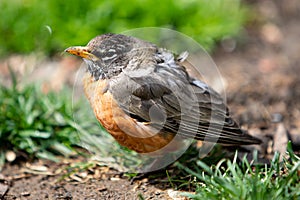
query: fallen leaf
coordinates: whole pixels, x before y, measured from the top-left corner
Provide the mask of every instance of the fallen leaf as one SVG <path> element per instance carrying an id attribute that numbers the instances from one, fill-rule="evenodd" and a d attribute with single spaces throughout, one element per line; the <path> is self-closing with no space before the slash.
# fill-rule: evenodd
<path id="1" fill-rule="evenodd" d="M 31 170 L 35 171 L 44 172 L 48 171 L 48 167 L 47 167 L 43 165 L 34 165 L 27 163 L 26 162 L 26 167 Z"/>

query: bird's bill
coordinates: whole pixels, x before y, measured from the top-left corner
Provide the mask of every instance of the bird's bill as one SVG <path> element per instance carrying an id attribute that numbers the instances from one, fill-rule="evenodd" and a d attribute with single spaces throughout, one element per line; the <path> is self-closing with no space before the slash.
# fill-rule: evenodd
<path id="1" fill-rule="evenodd" d="M 94 54 L 90 53 L 90 49 L 88 47 L 76 46 L 72 46 L 74 47 L 70 47 L 66 49 L 65 48 L 65 52 L 78 56 L 82 58 L 84 58 L 90 60 L 98 60 L 98 59 Z"/>

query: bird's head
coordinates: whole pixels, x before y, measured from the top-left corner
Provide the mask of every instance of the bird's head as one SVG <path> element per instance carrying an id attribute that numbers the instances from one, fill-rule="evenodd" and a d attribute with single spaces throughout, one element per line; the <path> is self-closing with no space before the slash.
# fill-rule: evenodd
<path id="1" fill-rule="evenodd" d="M 131 59 L 138 55 L 141 55 L 143 51 L 147 51 L 150 49 L 155 49 L 155 46 L 152 44 L 136 38 L 119 34 L 108 33 L 98 36 L 94 38 L 85 46 L 73 46 L 66 49 L 65 52 L 81 57 L 85 62 L 87 64 L 88 70 L 95 79 L 95 80 L 107 78 L 117 75 L 127 66 Z"/>

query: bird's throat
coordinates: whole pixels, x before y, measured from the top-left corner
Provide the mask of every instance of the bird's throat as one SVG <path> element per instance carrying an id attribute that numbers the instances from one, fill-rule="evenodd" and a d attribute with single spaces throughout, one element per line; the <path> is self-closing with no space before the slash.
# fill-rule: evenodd
<path id="1" fill-rule="evenodd" d="M 85 62 L 87 66 L 87 71 L 91 74 L 95 81 L 99 80 L 100 79 L 104 79 L 106 78 L 105 67 L 104 67 L 99 64 L 95 62 L 90 60 L 84 59 Z"/>

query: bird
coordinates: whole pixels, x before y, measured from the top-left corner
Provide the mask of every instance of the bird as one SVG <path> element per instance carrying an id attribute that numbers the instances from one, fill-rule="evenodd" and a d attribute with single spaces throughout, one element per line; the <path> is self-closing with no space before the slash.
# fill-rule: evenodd
<path id="1" fill-rule="evenodd" d="M 91 39 L 86 46 L 72 46 L 66 49 L 65 52 L 81 57 L 86 65 L 86 71 L 83 77 L 84 92 L 98 121 L 113 137 L 119 144 L 139 153 L 152 153 L 164 148 L 170 151 L 180 148 L 181 140 L 188 139 L 219 143 L 225 145 L 241 145 L 260 144 L 261 140 L 251 135 L 240 127 L 230 115 L 229 110 L 221 96 L 205 82 L 191 76 L 184 65 L 189 53 L 185 52 L 178 55 L 153 43 L 135 37 L 112 33 L 106 33 Z M 174 142 L 175 138 L 179 138 Z"/>

